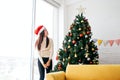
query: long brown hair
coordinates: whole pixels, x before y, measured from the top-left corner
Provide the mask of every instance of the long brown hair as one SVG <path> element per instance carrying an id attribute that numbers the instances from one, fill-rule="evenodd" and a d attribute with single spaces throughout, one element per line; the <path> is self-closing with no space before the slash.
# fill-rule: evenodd
<path id="1" fill-rule="evenodd" d="M 43 41 L 44 35 L 45 35 L 44 30 L 39 34 L 39 37 L 35 44 L 36 47 L 37 45 L 38 50 L 41 50 L 41 45 Z M 46 37 L 46 49 L 48 47 L 49 43 L 49 39 L 50 38 Z"/>

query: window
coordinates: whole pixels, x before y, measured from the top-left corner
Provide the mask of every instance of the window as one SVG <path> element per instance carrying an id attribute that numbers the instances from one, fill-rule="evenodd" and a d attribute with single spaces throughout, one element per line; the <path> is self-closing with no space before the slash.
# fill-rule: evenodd
<path id="1" fill-rule="evenodd" d="M 1 1 L 0 2 L 0 11 L 1 9 L 0 18 L 0 80 L 30 80 L 30 65 L 31 47 L 31 31 L 32 13 L 32 1 L 28 0 L 9 0 L 5 1 L 3 0 Z"/>

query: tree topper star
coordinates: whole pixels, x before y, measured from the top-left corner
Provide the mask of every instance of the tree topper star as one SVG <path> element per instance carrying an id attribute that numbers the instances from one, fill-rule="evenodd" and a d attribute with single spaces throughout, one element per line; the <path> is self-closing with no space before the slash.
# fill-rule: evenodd
<path id="1" fill-rule="evenodd" d="M 84 8 L 80 5 L 79 9 L 78 7 L 77 9 L 79 14 L 84 13 L 85 13 L 86 8 Z"/>

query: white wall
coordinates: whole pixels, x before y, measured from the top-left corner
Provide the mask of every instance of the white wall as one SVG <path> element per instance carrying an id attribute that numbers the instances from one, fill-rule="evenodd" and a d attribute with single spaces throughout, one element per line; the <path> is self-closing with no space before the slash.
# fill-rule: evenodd
<path id="1" fill-rule="evenodd" d="M 91 26 L 93 34 L 94 39 L 95 38 L 104 40 L 117 39 L 119 38 L 120 39 L 120 10 L 119 6 L 120 8 L 119 2 L 120 4 L 120 0 L 83 0 L 81 1 L 77 0 L 76 2 L 69 4 L 66 5 L 66 10 L 65 14 L 66 13 L 65 17 L 66 21 L 65 25 L 66 29 L 65 30 L 65 35 L 68 31 L 69 26 L 72 24 L 72 23 L 75 18 L 75 15 L 79 14 L 78 13 L 77 9 L 75 8 L 77 8 L 81 5 L 86 8 L 86 14 L 84 14 L 88 20 Z M 120 58 L 119 60 L 120 56 L 120 46 L 116 46 L 115 44 L 115 42 L 111 48 L 108 44 L 105 48 L 103 45 L 102 45 L 98 47 L 99 49 L 100 59 L 100 63 L 120 63 Z M 67 1 L 69 0 L 65 0 Z"/>

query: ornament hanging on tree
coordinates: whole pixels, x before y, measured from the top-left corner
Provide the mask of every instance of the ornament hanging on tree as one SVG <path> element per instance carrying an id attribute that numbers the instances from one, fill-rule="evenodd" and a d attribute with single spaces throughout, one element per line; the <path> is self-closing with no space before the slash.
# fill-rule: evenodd
<path id="1" fill-rule="evenodd" d="M 91 64 L 94 62 L 90 61 L 90 65 Z"/>
<path id="2" fill-rule="evenodd" d="M 83 34 L 85 35 L 86 34 L 84 30 Z"/>
<path id="3" fill-rule="evenodd" d="M 83 37 L 83 34 L 78 35 L 81 37 Z"/>
<path id="4" fill-rule="evenodd" d="M 80 48 L 83 49 L 83 47 Z"/>
<path id="5" fill-rule="evenodd" d="M 59 72 L 61 69 L 62 71 L 62 67 L 58 67 Z"/>
<path id="6" fill-rule="evenodd" d="M 81 58 L 79 61 L 80 64 L 81 60 Z"/>
<path id="7" fill-rule="evenodd" d="M 70 32 L 68 34 L 68 36 L 72 36 L 72 33 Z M 71 31 L 72 30 L 68 30 L 70 31 Z"/>
<path id="8" fill-rule="evenodd" d="M 76 46 L 77 46 L 77 44 L 73 45 Z"/>
<path id="9" fill-rule="evenodd" d="M 59 59 L 57 54 L 56 59 L 57 61 Z"/>
<path id="10" fill-rule="evenodd" d="M 71 42 L 70 38 L 68 41 L 69 42 Z"/>
<path id="11" fill-rule="evenodd" d="M 58 67 L 57 67 L 59 71 L 62 70 L 62 63 L 59 62 L 58 65 Z"/>
<path id="12" fill-rule="evenodd" d="M 65 47 L 64 51 L 66 52 L 67 50 Z"/>
<path id="13" fill-rule="evenodd" d="M 70 59 L 70 56 L 67 58 Z"/>
<path id="14" fill-rule="evenodd" d="M 64 61 L 65 61 L 64 57 L 63 60 Z"/>
<path id="15" fill-rule="evenodd" d="M 96 49 L 92 48 L 92 52 L 93 51 Z"/>
<path id="16" fill-rule="evenodd" d="M 90 58 L 87 58 L 88 61 L 90 61 Z"/>
<path id="17" fill-rule="evenodd" d="M 71 33 L 71 30 L 67 31 L 70 33 Z"/>
<path id="18" fill-rule="evenodd" d="M 67 47 L 70 48 L 70 45 Z"/>
<path id="19" fill-rule="evenodd" d="M 85 39 L 86 38 L 89 36 L 85 35 Z"/>
<path id="20" fill-rule="evenodd" d="M 80 38 L 81 37 L 77 37 L 78 41 Z"/>
<path id="21" fill-rule="evenodd" d="M 72 43 L 75 44 L 76 42 L 77 41 L 73 40 Z"/>
<path id="22" fill-rule="evenodd" d="M 87 53 L 86 52 L 85 57 L 88 58 L 89 53 Z"/>
<path id="23" fill-rule="evenodd" d="M 77 57 L 77 54 L 75 53 L 74 57 Z"/>
<path id="24" fill-rule="evenodd" d="M 81 20 L 81 24 L 82 23 L 85 21 Z"/>
<path id="25" fill-rule="evenodd" d="M 81 28 L 77 29 L 80 31 L 81 31 Z"/>
<path id="26" fill-rule="evenodd" d="M 89 32 L 88 30 L 86 34 L 90 34 L 90 30 Z"/>
<path id="27" fill-rule="evenodd" d="M 72 33 L 70 33 L 70 36 L 72 36 Z"/>

